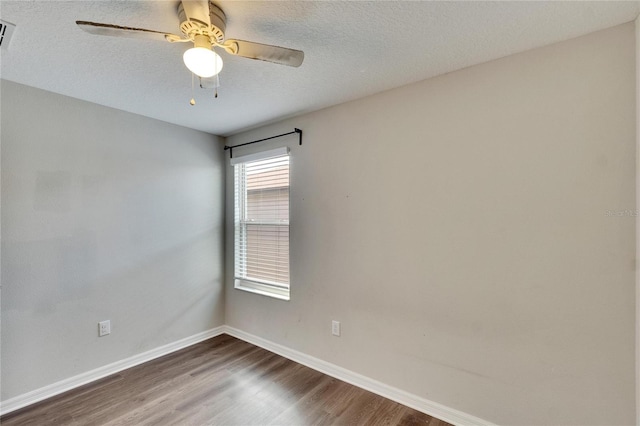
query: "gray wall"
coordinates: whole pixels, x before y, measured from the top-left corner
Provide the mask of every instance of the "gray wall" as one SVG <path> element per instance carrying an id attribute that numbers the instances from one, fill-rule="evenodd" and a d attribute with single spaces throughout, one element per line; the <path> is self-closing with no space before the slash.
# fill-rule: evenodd
<path id="1" fill-rule="evenodd" d="M 270 142 L 260 148 L 292 146 L 291 301 L 286 302 L 233 289 L 233 256 L 227 256 L 226 321 L 229 325 L 448 406 L 500 424 L 632 424 L 635 420 L 634 356 L 635 288 L 635 217 L 607 216 L 606 212 L 635 209 L 635 76 L 634 23 L 519 54 L 230 137 L 232 145 L 302 127 L 305 145 L 298 147 L 295 138 Z M 233 251 L 232 168 L 227 165 L 227 254 Z M 342 321 L 342 337 L 331 337 L 331 319 Z M 233 151 L 237 156 L 255 149 L 256 145 Z"/>
<path id="2" fill-rule="evenodd" d="M 1 155 L 2 166 L 1 217 L 2 247 L 2 401 L 41 387 L 224 324 L 223 271 L 223 223 L 224 171 L 220 140 L 214 136 L 2 80 Z M 107 319 L 112 321 L 112 335 L 97 338 L 97 321 Z"/>

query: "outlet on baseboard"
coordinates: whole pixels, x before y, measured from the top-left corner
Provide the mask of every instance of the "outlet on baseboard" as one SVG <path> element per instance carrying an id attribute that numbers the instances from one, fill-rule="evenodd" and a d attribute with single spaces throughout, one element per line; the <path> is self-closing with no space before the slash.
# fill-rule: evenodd
<path id="1" fill-rule="evenodd" d="M 332 323 L 332 335 L 336 336 L 340 336 L 340 322 L 338 321 L 333 320 Z"/>
<path id="2" fill-rule="evenodd" d="M 102 337 L 106 335 L 110 334 L 110 320 L 106 320 L 98 323 L 99 329 L 99 337 Z"/>

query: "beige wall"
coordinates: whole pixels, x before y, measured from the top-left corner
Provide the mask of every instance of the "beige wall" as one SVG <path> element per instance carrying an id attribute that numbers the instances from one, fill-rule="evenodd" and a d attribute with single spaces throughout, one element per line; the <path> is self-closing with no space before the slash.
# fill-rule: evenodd
<path id="1" fill-rule="evenodd" d="M 635 420 L 634 350 L 635 298 L 635 218 L 606 215 L 635 208 L 635 76 L 634 23 L 630 23 L 565 42 L 519 54 L 292 119 L 229 138 L 229 145 L 303 128 L 305 145 L 298 147 L 295 136 L 262 144 L 262 149 L 288 144 L 291 148 L 291 301 L 286 302 L 233 289 L 233 256 L 226 256 L 226 324 L 498 424 L 632 424 Z M 227 254 L 233 251 L 232 167 L 227 166 Z M 342 337 L 331 337 L 331 319 L 342 321 Z M 257 149 L 257 145 L 233 151 L 238 155 Z"/>
<path id="2" fill-rule="evenodd" d="M 223 223 L 224 171 L 221 146 L 218 137 L 2 80 L 1 155 L 2 166 L 1 217 L 2 249 L 2 326 L 1 369 L 3 401 L 84 372 L 115 362 L 224 324 L 223 273 Z M 112 321 L 112 334 L 102 338 L 97 337 L 97 321 L 108 319 Z"/>

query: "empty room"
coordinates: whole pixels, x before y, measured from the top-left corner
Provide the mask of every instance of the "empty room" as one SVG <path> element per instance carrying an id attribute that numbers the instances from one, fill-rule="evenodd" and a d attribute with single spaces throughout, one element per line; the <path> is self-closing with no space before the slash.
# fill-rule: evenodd
<path id="1" fill-rule="evenodd" d="M 640 425 L 640 292 L 637 279 L 640 40 L 640 1 L 108 1 L 0 1 L 0 292 L 0 424 L 13 425 Z"/>

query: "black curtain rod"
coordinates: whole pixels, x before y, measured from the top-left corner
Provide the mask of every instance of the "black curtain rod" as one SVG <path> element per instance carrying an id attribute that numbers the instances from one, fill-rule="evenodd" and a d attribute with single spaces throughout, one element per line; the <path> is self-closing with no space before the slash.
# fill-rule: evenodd
<path id="1" fill-rule="evenodd" d="M 233 158 L 233 154 L 232 150 L 235 148 L 256 143 L 266 141 L 272 139 L 281 137 L 289 135 L 296 133 L 299 135 L 299 145 L 302 145 L 302 130 L 298 128 L 294 128 L 294 131 L 258 140 L 250 142 L 240 144 L 232 146 L 224 146 L 224 150 L 230 150 L 230 158 Z"/>

